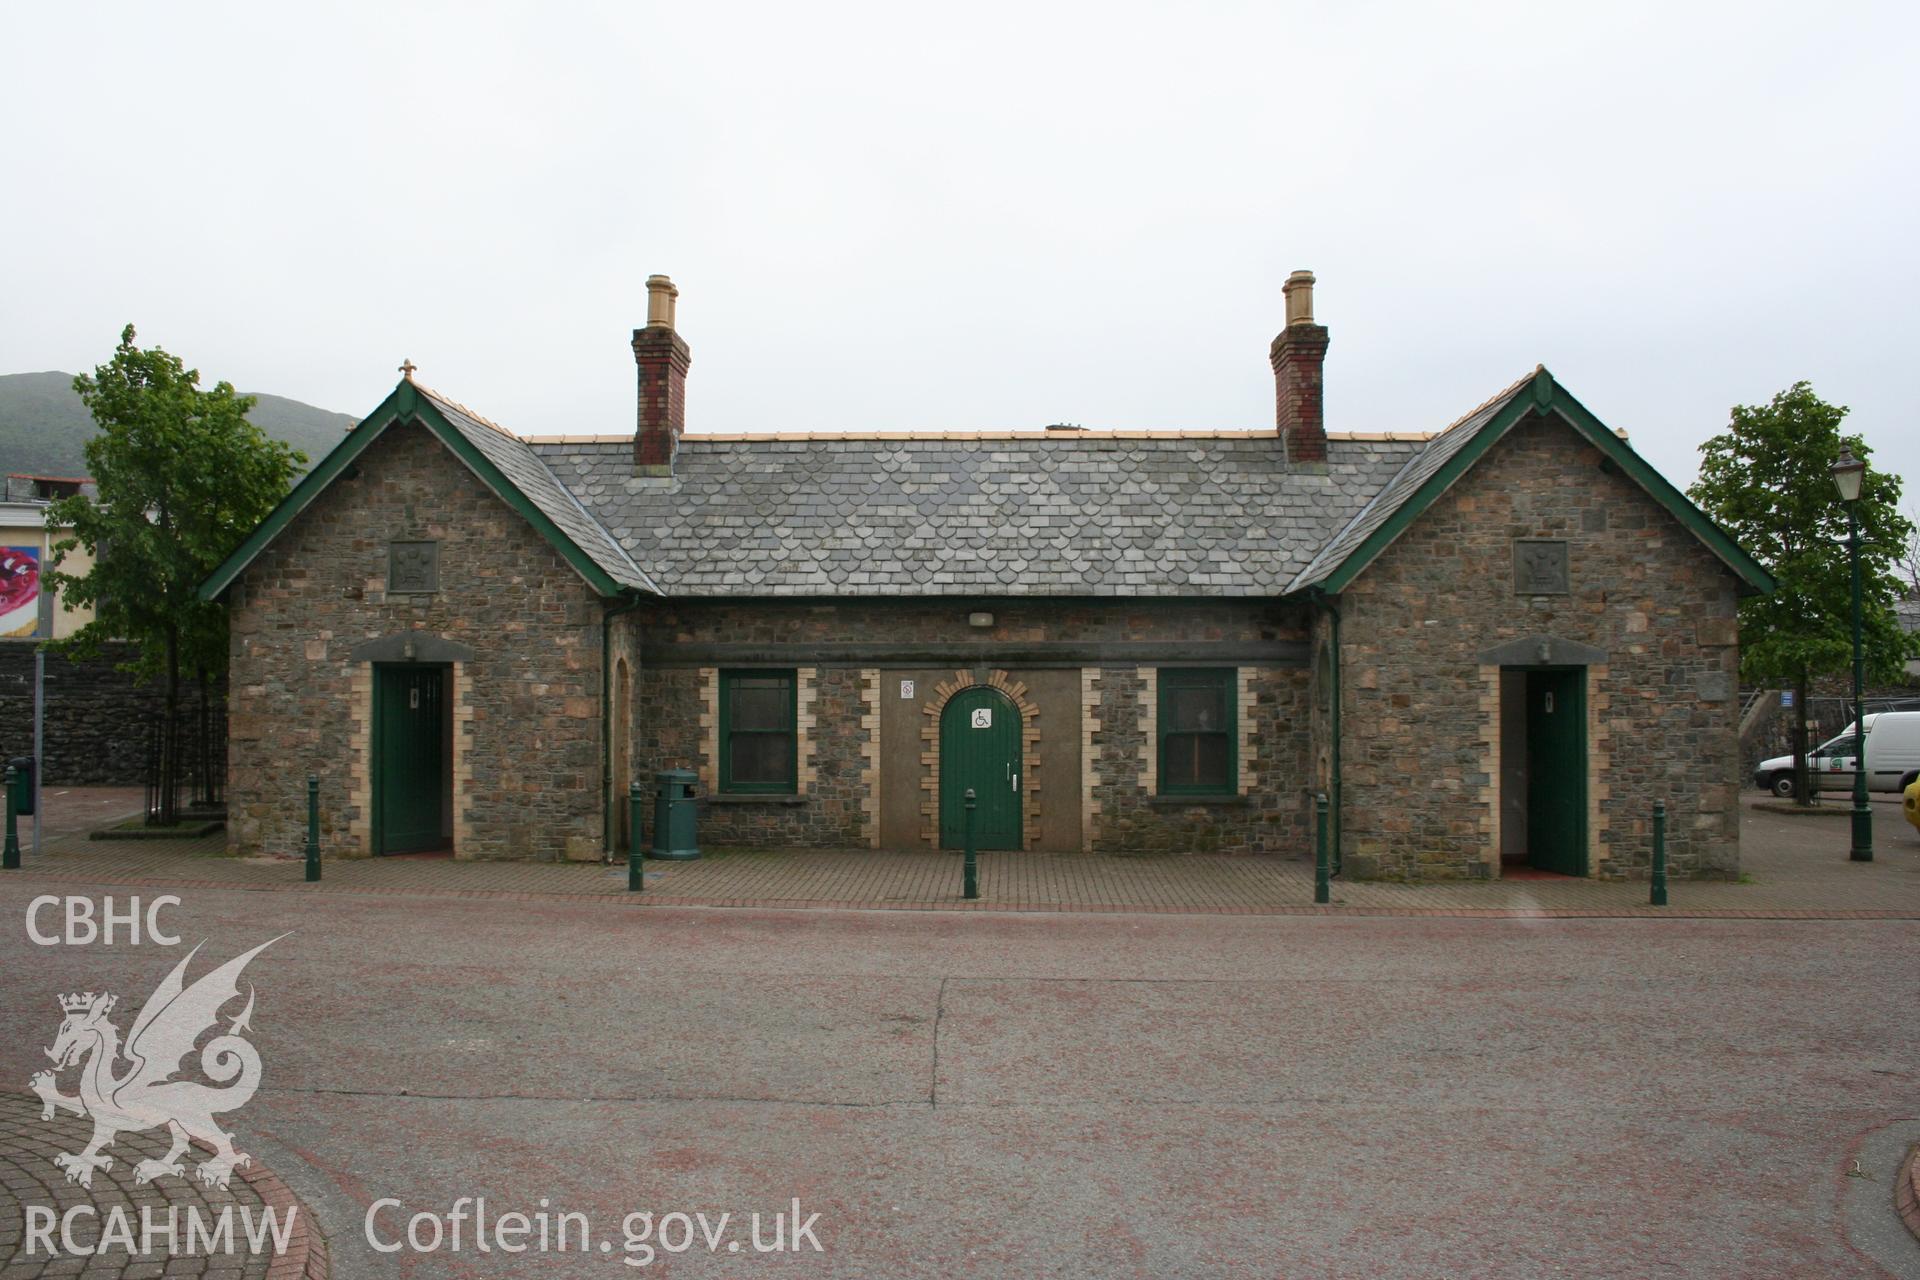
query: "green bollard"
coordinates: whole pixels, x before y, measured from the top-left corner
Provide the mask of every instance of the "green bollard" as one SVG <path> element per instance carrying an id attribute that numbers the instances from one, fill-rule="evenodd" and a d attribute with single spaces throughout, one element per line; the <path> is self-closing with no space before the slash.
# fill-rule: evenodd
<path id="1" fill-rule="evenodd" d="M 970 900 L 979 899 L 975 840 L 975 813 L 977 801 L 974 789 L 968 788 L 964 797 L 964 898 Z"/>
<path id="2" fill-rule="evenodd" d="M 307 826 L 307 837 L 305 849 L 305 881 L 318 882 L 321 878 L 321 868 L 319 842 L 319 783 L 316 775 L 310 774 L 307 781 L 308 801 Z"/>
<path id="3" fill-rule="evenodd" d="M 1329 830 L 1329 798 L 1323 793 L 1315 794 L 1316 832 L 1315 880 L 1314 900 L 1317 905 L 1330 904 L 1330 872 L 1328 838 Z"/>
<path id="4" fill-rule="evenodd" d="M 641 836 L 644 796 L 641 784 L 634 782 L 630 784 L 629 802 L 630 810 L 629 815 L 630 833 L 628 859 L 628 872 L 627 891 L 632 892 L 643 892 L 643 857 Z"/>
<path id="5" fill-rule="evenodd" d="M 1653 841 L 1650 904 L 1654 906 L 1668 906 L 1666 848 L 1665 843 L 1666 807 L 1663 800 L 1655 800 L 1653 814 Z"/>
<path id="6" fill-rule="evenodd" d="M 21 864 L 21 852 L 18 837 L 15 788 L 17 781 L 16 769 L 9 765 L 5 770 L 6 808 L 6 819 L 4 853 L 0 855 L 0 869 L 18 869 Z"/>

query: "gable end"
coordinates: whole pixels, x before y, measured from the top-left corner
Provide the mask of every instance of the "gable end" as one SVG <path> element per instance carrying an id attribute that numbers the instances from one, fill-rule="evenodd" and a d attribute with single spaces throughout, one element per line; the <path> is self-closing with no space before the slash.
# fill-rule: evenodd
<path id="1" fill-rule="evenodd" d="M 1516 425 L 1532 418 L 1558 416 L 1668 512 L 1737 576 L 1743 594 L 1769 594 L 1775 587 L 1773 576 L 1676 487 L 1558 384 L 1544 366 L 1503 395 L 1504 402 L 1477 427 L 1467 423 L 1456 429 L 1468 432 L 1468 439 L 1452 443 L 1452 452 L 1425 480 L 1391 499 L 1385 512 L 1364 511 L 1328 545 L 1333 548 L 1352 528 L 1371 517 L 1376 523 L 1358 545 L 1333 557 L 1331 563 L 1313 566 L 1293 584 L 1291 590 L 1312 589 L 1334 595 L 1344 590 Z M 1429 448 L 1441 446 L 1445 432 Z M 1409 471 L 1419 463 L 1417 458 L 1407 464 Z"/>
<path id="2" fill-rule="evenodd" d="M 403 381 L 381 405 L 357 426 L 306 475 L 198 590 L 199 599 L 217 600 L 250 564 L 362 455 L 393 426 L 410 422 L 420 424 L 465 465 L 486 487 L 528 522 L 600 596 L 613 597 L 654 589 L 641 570 L 629 563 L 626 583 L 612 575 L 442 413 L 431 395 L 423 393 L 410 381 Z"/>

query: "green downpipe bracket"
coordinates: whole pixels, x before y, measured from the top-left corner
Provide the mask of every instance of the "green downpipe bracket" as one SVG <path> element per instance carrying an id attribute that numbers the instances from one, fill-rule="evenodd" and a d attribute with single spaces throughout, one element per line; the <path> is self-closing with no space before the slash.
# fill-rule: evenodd
<path id="1" fill-rule="evenodd" d="M 602 612 L 602 735 L 603 845 L 609 862 L 616 848 L 617 810 L 620 792 L 612 773 L 612 749 L 614 734 L 611 698 L 611 627 L 614 618 L 638 608 L 645 600 L 639 593 L 630 593 L 618 603 L 609 605 Z M 634 840 L 638 839 L 636 821 Z M 637 678 L 637 668 L 631 678 Z"/>
<path id="2" fill-rule="evenodd" d="M 1322 588 L 1312 587 L 1307 594 L 1313 603 L 1328 615 L 1330 626 L 1329 702 L 1330 770 L 1330 874 L 1337 877 L 1342 874 L 1341 820 L 1343 811 L 1342 740 L 1342 687 L 1341 611 Z"/>
<path id="3" fill-rule="evenodd" d="M 1332 688 L 1330 733 L 1331 739 L 1331 875 L 1339 876 L 1343 870 L 1342 847 L 1343 783 L 1342 760 L 1342 681 L 1341 614 L 1338 608 L 1329 606 L 1331 617 L 1331 641 L 1332 649 L 1331 682 Z"/>

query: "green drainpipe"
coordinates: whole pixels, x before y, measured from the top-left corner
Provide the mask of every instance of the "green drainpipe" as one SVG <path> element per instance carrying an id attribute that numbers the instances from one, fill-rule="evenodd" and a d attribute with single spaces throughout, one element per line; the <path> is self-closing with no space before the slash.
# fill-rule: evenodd
<path id="1" fill-rule="evenodd" d="M 614 735 L 611 714 L 611 623 L 614 618 L 638 608 L 645 598 L 638 593 L 629 591 L 618 604 L 610 605 L 603 610 L 602 629 L 602 688 L 603 740 L 602 746 L 603 846 L 607 861 L 617 852 L 613 846 L 613 834 L 619 825 L 615 807 L 625 790 L 616 791 L 612 774 L 612 743 Z"/>
<path id="2" fill-rule="evenodd" d="M 1328 614 L 1331 623 L 1330 704 L 1330 793 L 1332 849 L 1332 875 L 1339 876 L 1342 870 L 1342 771 L 1341 622 L 1341 611 L 1321 589 L 1315 587 L 1310 593 L 1314 602 Z"/>

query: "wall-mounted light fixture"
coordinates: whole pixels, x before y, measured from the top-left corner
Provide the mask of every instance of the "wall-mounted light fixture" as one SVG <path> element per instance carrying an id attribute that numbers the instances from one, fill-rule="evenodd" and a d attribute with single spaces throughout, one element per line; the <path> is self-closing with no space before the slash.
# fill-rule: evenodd
<path id="1" fill-rule="evenodd" d="M 968 617 L 968 624 L 975 628 L 987 628 L 994 625 L 994 615 L 989 612 L 971 612 Z"/>
<path id="2" fill-rule="evenodd" d="M 410 662 L 415 660 L 417 655 L 416 647 L 414 641 L 410 638 L 403 641 L 402 652 L 403 659 Z"/>

